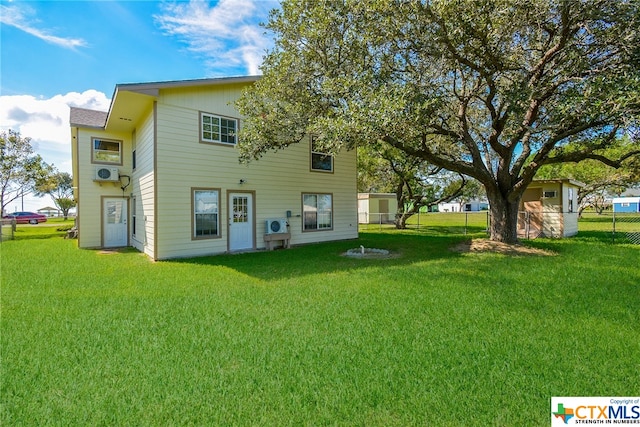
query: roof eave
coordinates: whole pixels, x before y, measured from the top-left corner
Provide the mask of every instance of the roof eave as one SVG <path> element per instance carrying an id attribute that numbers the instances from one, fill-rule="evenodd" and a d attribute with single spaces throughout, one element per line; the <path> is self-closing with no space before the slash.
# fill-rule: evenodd
<path id="1" fill-rule="evenodd" d="M 227 77 L 185 80 L 138 83 L 132 83 L 118 84 L 115 91 L 128 91 L 153 96 L 158 96 L 160 90 L 163 89 L 200 86 L 205 86 L 231 84 L 241 84 L 252 83 L 260 79 L 261 76 L 255 75 L 251 76 L 245 76 Z"/>

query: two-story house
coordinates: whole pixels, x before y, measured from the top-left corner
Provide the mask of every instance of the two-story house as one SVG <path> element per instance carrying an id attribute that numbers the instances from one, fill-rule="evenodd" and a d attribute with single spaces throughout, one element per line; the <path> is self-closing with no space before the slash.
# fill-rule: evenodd
<path id="1" fill-rule="evenodd" d="M 224 78 L 117 85 L 108 112 L 71 108 L 70 118 L 74 185 L 77 204 L 78 245 L 82 248 L 107 248 L 133 246 L 155 260 L 261 249 L 275 242 L 265 242 L 265 235 L 275 232 L 289 234 L 292 245 L 357 238 L 356 153 L 350 150 L 333 156 L 314 150 L 312 138 L 279 151 L 267 153 L 259 160 L 246 165 L 239 162 L 236 134 L 242 125 L 242 118 L 233 105 L 243 88 L 254 83 L 259 77 Z"/>

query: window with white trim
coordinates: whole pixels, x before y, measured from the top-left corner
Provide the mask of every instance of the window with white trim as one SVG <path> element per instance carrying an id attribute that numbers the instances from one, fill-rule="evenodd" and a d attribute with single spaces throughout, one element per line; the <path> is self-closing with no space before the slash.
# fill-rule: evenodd
<path id="1" fill-rule="evenodd" d="M 200 137 L 202 142 L 211 143 L 219 143 L 232 145 L 236 144 L 236 134 L 238 126 L 238 122 L 237 119 L 220 116 L 202 112 L 200 115 Z"/>
<path id="2" fill-rule="evenodd" d="M 333 156 L 324 152 L 319 146 L 316 141 L 316 137 L 311 136 L 310 148 L 311 152 L 311 170 L 314 171 L 329 172 L 333 172 Z"/>
<path id="3" fill-rule="evenodd" d="M 131 229 L 132 237 L 136 238 L 137 228 L 137 199 L 134 195 L 131 199 L 131 212 L 132 210 L 131 217 Z"/>
<path id="4" fill-rule="evenodd" d="M 109 164 L 122 164 L 122 141 L 99 138 L 92 138 L 92 163 Z"/>
<path id="5" fill-rule="evenodd" d="M 219 207 L 220 191 L 216 189 L 192 189 L 192 208 L 193 212 L 192 217 L 193 228 L 192 235 L 193 239 L 211 238 L 220 237 Z"/>
<path id="6" fill-rule="evenodd" d="M 573 213 L 574 211 L 574 190 L 573 188 L 569 188 L 568 191 L 568 211 L 569 213 Z"/>
<path id="7" fill-rule="evenodd" d="M 136 155 L 137 141 L 136 136 L 136 132 L 135 128 L 132 134 L 132 170 L 135 170 L 137 166 L 136 164 L 137 158 L 136 160 Z"/>
<path id="8" fill-rule="evenodd" d="M 302 195 L 303 213 L 303 231 L 313 231 L 328 230 L 332 229 L 332 194 L 311 194 L 307 193 Z"/>

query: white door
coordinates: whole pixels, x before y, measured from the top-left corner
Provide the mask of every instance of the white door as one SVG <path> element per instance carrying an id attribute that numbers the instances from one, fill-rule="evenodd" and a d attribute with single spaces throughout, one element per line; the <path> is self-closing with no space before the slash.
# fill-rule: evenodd
<path id="1" fill-rule="evenodd" d="M 229 250 L 233 251 L 253 249 L 253 203 L 252 194 L 248 193 L 229 193 Z"/>
<path id="2" fill-rule="evenodd" d="M 127 200 L 120 198 L 105 198 L 103 201 L 103 247 L 120 247 L 127 246 L 128 241 L 127 236 Z"/>

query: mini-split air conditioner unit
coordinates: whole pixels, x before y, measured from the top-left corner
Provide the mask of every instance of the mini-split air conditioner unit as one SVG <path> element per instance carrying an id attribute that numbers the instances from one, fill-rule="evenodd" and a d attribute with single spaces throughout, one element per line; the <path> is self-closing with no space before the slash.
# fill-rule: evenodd
<path id="1" fill-rule="evenodd" d="M 266 229 L 265 234 L 287 233 L 287 220 L 283 218 L 276 219 L 266 219 Z"/>
<path id="2" fill-rule="evenodd" d="M 118 168 L 106 167 L 97 167 L 95 171 L 94 181 L 115 182 L 119 181 L 119 173 Z"/>

